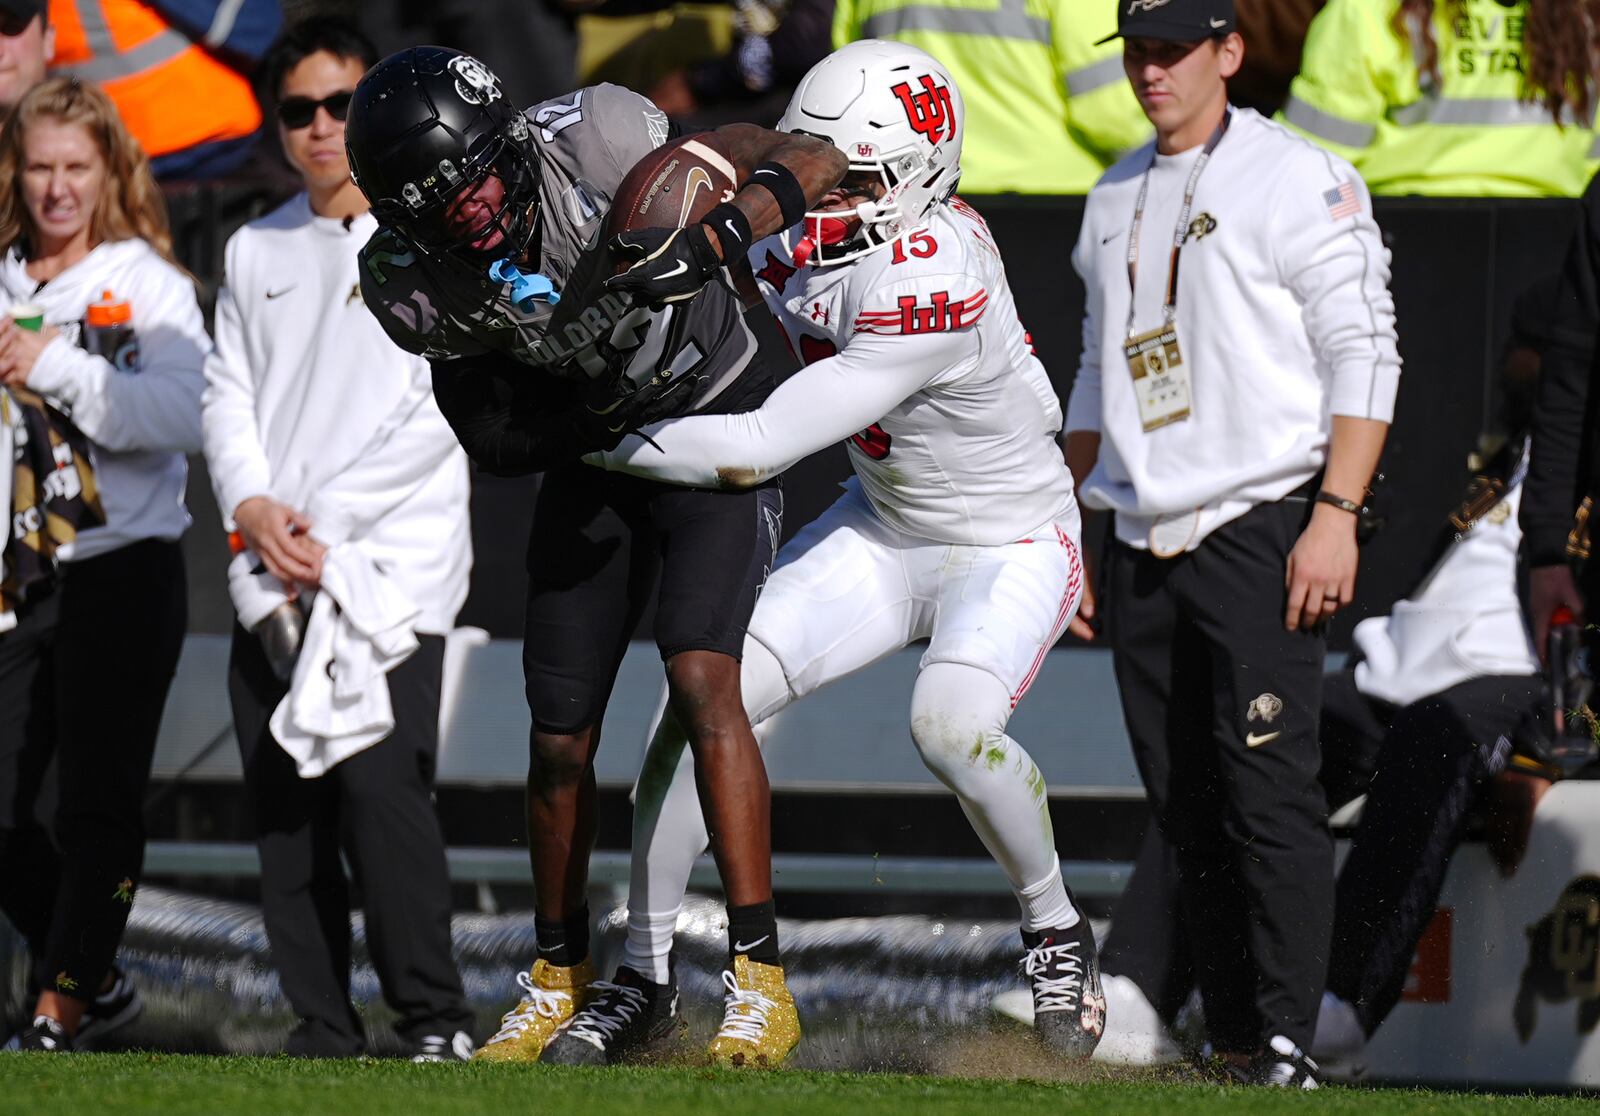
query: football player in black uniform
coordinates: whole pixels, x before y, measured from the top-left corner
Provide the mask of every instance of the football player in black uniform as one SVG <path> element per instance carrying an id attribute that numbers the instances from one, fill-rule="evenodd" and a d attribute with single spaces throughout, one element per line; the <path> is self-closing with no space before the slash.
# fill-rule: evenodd
<path id="1" fill-rule="evenodd" d="M 725 169 L 738 191 L 688 228 L 634 231 L 602 244 L 606 213 L 626 172 L 669 137 L 668 120 L 648 100 L 617 86 L 598 84 L 520 112 L 506 102 L 497 77 L 475 58 L 445 48 L 419 47 L 395 54 L 367 72 L 348 106 L 347 141 L 353 174 L 382 226 L 363 251 L 362 296 L 397 344 L 431 358 L 436 398 L 467 452 L 485 470 L 502 475 L 544 471 L 529 548 L 524 664 L 533 725 L 527 811 L 536 895 L 537 960 L 519 980 L 527 995 L 479 1052 L 486 1059 L 586 1062 L 624 1055 L 673 1026 L 677 991 L 623 967 L 612 982 L 596 981 L 588 945 L 587 860 L 596 833 L 594 758 L 607 699 L 632 631 L 659 579 L 654 634 L 667 668 L 671 714 L 681 721 L 694 747 L 700 792 L 729 906 L 730 970 L 734 942 L 760 979 L 727 994 L 761 1018 L 727 1060 L 737 1064 L 779 1060 L 798 1039 L 798 1023 L 779 963 L 770 878 L 770 803 L 764 768 L 741 703 L 738 658 L 756 594 L 770 567 L 781 519 L 781 490 L 774 485 L 739 494 L 682 488 L 605 472 L 578 459 L 644 422 L 679 414 L 744 412 L 759 405 L 773 385 L 772 368 L 721 273 L 723 260 L 742 260 L 752 240 L 792 225 L 841 178 L 846 164 L 841 152 L 823 141 L 738 124 L 689 139 L 695 155 Z M 617 254 L 639 261 L 617 276 Z"/>

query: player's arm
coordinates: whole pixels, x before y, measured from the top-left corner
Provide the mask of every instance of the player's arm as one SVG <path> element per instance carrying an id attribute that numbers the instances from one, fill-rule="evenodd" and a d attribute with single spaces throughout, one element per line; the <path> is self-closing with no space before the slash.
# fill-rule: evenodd
<path id="1" fill-rule="evenodd" d="M 617 254 L 637 261 L 628 271 L 607 281 L 608 288 L 630 294 L 638 304 L 658 305 L 690 299 L 728 262 L 741 260 L 755 241 L 795 225 L 841 179 L 849 166 L 845 155 L 830 143 L 807 136 L 778 132 L 747 124 L 733 124 L 696 136 L 696 141 L 715 150 L 732 164 L 738 189 L 732 199 L 712 209 L 700 222 L 681 229 L 640 229 L 617 235 L 610 244 Z"/>
<path id="2" fill-rule="evenodd" d="M 577 459 L 585 453 L 615 444 L 616 439 L 577 397 L 577 388 L 569 383 L 498 354 L 431 361 L 434 397 L 466 453 L 481 469 L 494 475 L 513 476 L 538 472 Z"/>
<path id="3" fill-rule="evenodd" d="M 974 329 L 906 336 L 857 334 L 840 353 L 810 365 L 790 377 L 755 411 L 732 415 L 696 415 L 657 424 L 622 439 L 615 449 L 585 458 L 608 469 L 695 487 L 748 488 L 766 481 L 803 459 L 868 427 L 945 371 L 975 358 L 978 349 Z"/>

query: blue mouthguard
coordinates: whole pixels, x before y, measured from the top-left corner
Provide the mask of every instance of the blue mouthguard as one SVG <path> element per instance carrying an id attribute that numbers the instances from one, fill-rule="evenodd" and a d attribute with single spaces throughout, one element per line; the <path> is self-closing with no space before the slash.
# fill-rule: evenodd
<path id="1" fill-rule="evenodd" d="M 526 313 L 531 311 L 535 301 L 541 300 L 551 305 L 559 303 L 561 295 L 556 292 L 550 279 L 538 273 L 523 273 L 509 258 L 493 261 L 488 270 L 489 277 L 496 282 L 509 284 L 511 301 L 519 311 Z"/>

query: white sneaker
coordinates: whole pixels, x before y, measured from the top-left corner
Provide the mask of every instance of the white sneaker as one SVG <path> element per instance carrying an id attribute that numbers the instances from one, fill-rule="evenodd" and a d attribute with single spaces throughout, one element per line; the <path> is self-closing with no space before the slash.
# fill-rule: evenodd
<path id="1" fill-rule="evenodd" d="M 1352 1005 L 1330 992 L 1325 992 L 1322 998 L 1312 1043 L 1312 1055 L 1329 1076 L 1356 1077 L 1365 1072 L 1365 1055 L 1367 1038 Z"/>
<path id="2" fill-rule="evenodd" d="M 1107 1028 L 1094 1056 L 1094 1061 L 1127 1066 L 1150 1066 L 1172 1063 L 1182 1060 L 1182 1052 L 1157 1012 L 1137 984 L 1130 978 L 1114 974 L 1102 974 L 1101 981 L 1106 1002 Z"/>

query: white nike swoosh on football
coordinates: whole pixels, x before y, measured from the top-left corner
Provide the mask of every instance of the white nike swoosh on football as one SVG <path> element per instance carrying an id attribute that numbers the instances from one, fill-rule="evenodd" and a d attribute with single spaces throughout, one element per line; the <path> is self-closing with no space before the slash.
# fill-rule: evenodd
<path id="1" fill-rule="evenodd" d="M 1227 25 L 1227 21 L 1224 19 L 1221 20 L 1214 18 L 1210 18 L 1210 24 L 1212 28 L 1219 29 Z"/>
<path id="2" fill-rule="evenodd" d="M 702 167 L 693 167 L 689 171 L 685 188 L 685 194 L 682 204 L 678 223 L 680 227 L 687 224 L 689 215 L 695 197 L 701 186 L 712 190 L 713 184 L 708 173 Z"/>
<path id="3" fill-rule="evenodd" d="M 733 952 L 736 954 L 745 953 L 754 948 L 767 941 L 770 935 L 765 935 L 750 943 L 734 942 Z"/>
<path id="4" fill-rule="evenodd" d="M 1281 731 L 1265 734 L 1259 734 L 1251 733 L 1247 734 L 1245 741 L 1248 747 L 1257 747 L 1272 741 L 1281 736 Z"/>
<path id="5" fill-rule="evenodd" d="M 660 280 L 671 278 L 688 270 L 687 265 L 684 261 L 679 260 L 676 267 L 671 271 L 658 275 L 655 279 Z"/>

